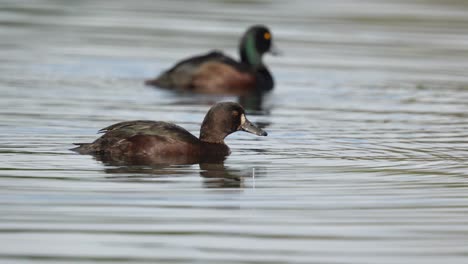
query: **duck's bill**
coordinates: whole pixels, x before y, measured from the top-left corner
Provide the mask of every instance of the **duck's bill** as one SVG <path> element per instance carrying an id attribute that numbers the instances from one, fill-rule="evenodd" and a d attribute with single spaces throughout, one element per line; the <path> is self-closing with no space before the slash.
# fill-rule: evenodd
<path id="1" fill-rule="evenodd" d="M 274 45 L 272 43 L 272 46 L 270 48 L 269 53 L 274 56 L 279 56 L 283 55 L 283 52 Z"/>
<path id="2" fill-rule="evenodd" d="M 260 136 L 265 136 L 269 135 L 263 130 L 259 128 L 250 122 L 249 120 L 245 119 L 241 125 L 241 130 L 245 131 L 246 132 L 254 134 Z"/>

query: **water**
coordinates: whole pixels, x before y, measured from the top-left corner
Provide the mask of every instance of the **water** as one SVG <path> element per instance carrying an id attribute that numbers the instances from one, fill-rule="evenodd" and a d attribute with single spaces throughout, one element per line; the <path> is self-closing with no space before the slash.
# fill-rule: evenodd
<path id="1" fill-rule="evenodd" d="M 468 4 L 464 1 L 305 1 L 193 1 L 190 5 L 180 1 L 15 1 L 0 3 L 0 242 L 0 262 L 9 263 L 374 263 L 466 263 L 468 259 L 468 74 Z M 233 152 L 224 164 L 145 167 L 107 166 L 89 156 L 78 155 L 68 150 L 74 142 L 89 142 L 97 138 L 96 131 L 115 122 L 138 119 L 161 120 L 175 122 L 197 135 L 201 121 L 210 105 L 218 101 L 238 100 L 234 97 L 179 95 L 142 85 L 143 80 L 154 76 L 180 59 L 216 48 L 236 56 L 238 38 L 250 24 L 263 23 L 271 28 L 277 45 L 285 54 L 281 57 L 265 57 L 277 83 L 274 93 L 265 98 L 260 111 L 248 111 L 250 120 L 264 127 L 269 137 L 238 133 L 226 139 Z"/>

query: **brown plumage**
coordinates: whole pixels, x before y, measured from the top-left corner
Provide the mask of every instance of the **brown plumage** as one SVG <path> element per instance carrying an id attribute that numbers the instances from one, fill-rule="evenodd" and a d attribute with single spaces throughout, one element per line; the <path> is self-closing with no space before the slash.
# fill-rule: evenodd
<path id="1" fill-rule="evenodd" d="M 183 128 L 174 124 L 165 122 L 141 120 L 123 122 L 112 125 L 101 130 L 105 134 L 92 143 L 79 143 L 77 148 L 71 149 L 81 154 L 90 154 L 99 156 L 100 160 L 107 161 L 134 164 L 188 164 L 208 160 L 222 160 L 231 153 L 223 138 L 234 132 L 240 130 L 264 136 L 266 132 L 256 127 L 246 119 L 244 110 L 238 103 L 218 103 L 209 110 L 201 126 L 199 139 Z"/>
<path id="2" fill-rule="evenodd" d="M 214 51 L 206 54 L 189 58 L 181 61 L 173 67 L 159 75 L 157 78 L 145 81 L 145 83 L 163 88 L 201 93 L 234 94 L 241 95 L 256 91 L 260 91 L 264 92 L 272 89 L 274 85 L 273 78 L 267 68 L 263 63 L 262 58 L 263 54 L 270 51 L 274 54 L 276 53 L 272 48 L 272 39 L 270 31 L 264 26 L 258 25 L 249 28 L 242 38 L 239 47 L 241 59 L 240 63 L 218 51 Z"/>

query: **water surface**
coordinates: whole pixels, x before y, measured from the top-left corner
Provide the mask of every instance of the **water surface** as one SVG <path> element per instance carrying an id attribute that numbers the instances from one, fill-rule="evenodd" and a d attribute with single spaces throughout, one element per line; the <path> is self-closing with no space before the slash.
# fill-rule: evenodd
<path id="1" fill-rule="evenodd" d="M 468 4 L 464 1 L 305 1 L 176 1 L 15 1 L 0 3 L 0 222 L 0 262 L 14 263 L 329 263 L 466 263 L 468 254 L 468 74 Z M 197 135 L 205 113 L 214 102 L 238 100 L 234 97 L 182 95 L 143 86 L 143 80 L 152 77 L 185 56 L 202 53 L 215 48 L 237 57 L 237 42 L 247 26 L 258 23 L 268 25 L 285 56 L 264 58 L 276 78 L 275 91 L 264 99 L 261 109 L 248 111 L 249 119 L 265 128 L 269 137 L 257 137 L 244 133 L 233 134 L 227 140 L 233 153 L 223 164 L 146 167 L 108 166 L 90 156 L 82 156 L 69 151 L 73 142 L 89 142 L 95 139 L 97 130 L 119 121 L 145 119 L 175 122 Z"/>

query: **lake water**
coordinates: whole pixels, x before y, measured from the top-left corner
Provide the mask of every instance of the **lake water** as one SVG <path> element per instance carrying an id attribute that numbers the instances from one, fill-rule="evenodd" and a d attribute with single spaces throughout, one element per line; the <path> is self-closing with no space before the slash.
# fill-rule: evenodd
<path id="1" fill-rule="evenodd" d="M 113 1 L 5 0 L 0 5 L 0 263 L 334 263 L 468 263 L 468 3 L 464 1 L 368 1 L 362 0 L 298 1 Z M 244 133 L 233 134 L 226 140 L 233 153 L 223 164 L 146 167 L 108 166 L 92 157 L 69 152 L 73 142 L 89 142 L 98 137 L 97 130 L 119 121 L 145 119 L 175 122 L 197 135 L 201 121 L 211 105 L 219 101 L 236 101 L 235 97 L 182 95 L 144 86 L 143 80 L 152 77 L 184 57 L 219 49 L 237 58 L 237 41 L 248 26 L 260 23 L 269 25 L 283 57 L 264 57 L 276 80 L 276 88 L 264 100 L 260 109 L 247 111 L 250 120 L 262 126 L 270 134 L 266 138 Z"/>

